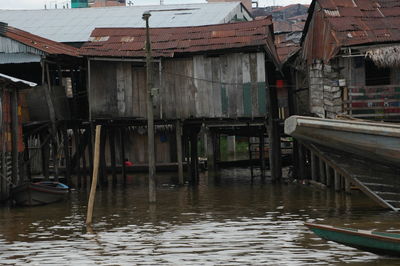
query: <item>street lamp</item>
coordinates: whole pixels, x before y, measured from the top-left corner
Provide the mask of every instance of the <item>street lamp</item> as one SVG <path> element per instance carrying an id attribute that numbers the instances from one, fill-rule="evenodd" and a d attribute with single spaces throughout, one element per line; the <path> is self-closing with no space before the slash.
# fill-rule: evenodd
<path id="1" fill-rule="evenodd" d="M 151 51 L 151 47 L 149 27 L 149 19 L 151 15 L 149 11 L 143 13 L 142 19 L 146 21 L 146 43 L 145 47 L 146 53 L 146 80 L 147 102 L 147 116 L 148 138 L 148 147 L 149 181 L 149 203 L 156 203 L 156 191 L 155 168 L 155 156 L 154 133 L 154 125 L 153 102 L 152 89 L 153 85 L 152 80 L 152 70 L 151 63 L 152 65 Z"/>

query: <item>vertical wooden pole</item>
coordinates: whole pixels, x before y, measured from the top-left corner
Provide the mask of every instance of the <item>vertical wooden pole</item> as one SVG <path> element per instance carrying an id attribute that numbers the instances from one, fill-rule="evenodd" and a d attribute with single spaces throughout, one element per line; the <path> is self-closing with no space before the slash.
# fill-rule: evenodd
<path id="1" fill-rule="evenodd" d="M 86 224 L 91 226 L 92 222 L 93 214 L 94 203 L 97 185 L 99 166 L 99 159 L 100 145 L 101 125 L 96 126 L 95 148 L 94 153 L 94 165 L 92 179 L 91 189 L 88 203 L 87 214 Z"/>
<path id="2" fill-rule="evenodd" d="M 122 176 L 124 184 L 126 184 L 126 174 L 125 157 L 125 150 L 124 133 L 124 129 L 122 126 L 119 131 L 120 135 L 120 158 L 121 164 Z"/>
<path id="3" fill-rule="evenodd" d="M 216 151 L 215 142 L 215 133 L 208 129 L 207 132 L 207 155 L 207 167 L 209 172 L 213 172 L 216 170 L 215 167 L 215 149 Z"/>
<path id="4" fill-rule="evenodd" d="M 101 138 L 100 143 L 101 141 L 100 150 L 100 181 L 101 185 L 107 185 L 108 183 L 108 179 L 107 166 L 105 156 L 105 150 L 107 134 L 107 130 L 105 127 L 101 132 Z"/>
<path id="5" fill-rule="evenodd" d="M 183 165 L 182 139 L 182 128 L 180 120 L 178 120 L 177 119 L 175 129 L 176 127 L 176 137 L 177 153 L 178 173 L 179 184 L 182 185 L 184 184 Z"/>
<path id="6" fill-rule="evenodd" d="M 335 189 L 336 191 L 340 191 L 341 187 L 340 189 L 340 177 L 339 173 L 335 170 L 334 171 L 334 183 Z"/>
<path id="7" fill-rule="evenodd" d="M 330 168 L 328 164 L 325 164 L 325 170 L 326 180 L 326 184 L 328 187 L 332 186 L 332 177 Z"/>
<path id="8" fill-rule="evenodd" d="M 196 184 L 198 180 L 198 156 L 197 137 L 197 132 L 193 131 L 192 131 L 190 135 L 190 139 L 191 159 L 191 182 L 192 184 Z"/>
<path id="9" fill-rule="evenodd" d="M 46 67 L 47 83 L 48 87 L 47 91 L 45 88 L 45 97 L 47 102 L 51 124 L 51 130 L 50 130 L 52 146 L 52 151 L 53 149 L 52 155 L 54 170 L 54 178 L 57 182 L 58 180 L 58 175 L 59 177 L 58 169 L 57 150 L 58 152 L 57 137 L 56 139 L 57 134 L 56 115 L 55 116 L 54 104 L 51 95 L 52 88 L 51 85 L 51 81 L 48 63 L 45 63 Z"/>
<path id="10" fill-rule="evenodd" d="M 81 166 L 81 154 L 80 131 L 79 126 L 74 125 L 74 130 L 73 128 L 75 144 L 76 162 L 76 172 L 78 187 L 81 187 L 82 185 Z"/>
<path id="11" fill-rule="evenodd" d="M 87 168 L 86 151 L 86 143 L 84 147 L 84 148 L 81 154 L 82 160 L 82 169 L 83 185 L 85 187 L 87 187 L 87 183 L 88 179 L 87 174 Z M 89 140 L 84 140 L 87 141 Z"/>
<path id="12" fill-rule="evenodd" d="M 264 133 L 264 129 L 263 128 L 259 136 L 259 150 L 260 154 L 259 155 L 261 170 L 261 178 L 264 179 L 265 179 L 265 167 L 266 169 L 264 149 L 265 145 Z"/>
<path id="13" fill-rule="evenodd" d="M 88 146 L 88 150 L 89 168 L 90 176 L 94 175 L 93 174 L 93 163 L 94 165 L 93 158 L 93 136 L 94 130 L 93 125 L 94 124 L 90 123 L 90 126 L 85 129 L 89 131 Z"/>
<path id="14" fill-rule="evenodd" d="M 251 180 L 253 183 L 254 177 L 253 160 L 252 152 L 252 148 L 251 137 L 248 137 L 248 148 L 250 167 Z"/>
<path id="15" fill-rule="evenodd" d="M 26 176 L 27 180 L 31 180 L 31 166 L 30 159 L 29 142 L 29 136 L 28 136 L 24 138 L 24 144 L 25 148 L 24 155 L 24 161 L 26 164 L 25 170 L 26 172 Z"/>
<path id="16" fill-rule="evenodd" d="M 65 179 L 68 185 L 70 186 L 71 184 L 71 162 L 69 146 L 69 142 L 67 125 L 65 124 L 64 124 L 62 132 L 63 138 L 63 143 L 64 143 L 63 147 L 65 159 Z"/>
<path id="17" fill-rule="evenodd" d="M 117 180 L 116 165 L 115 145 L 115 131 L 114 127 L 111 126 L 109 130 L 109 140 L 110 154 L 111 164 L 112 180 L 112 184 L 115 185 L 117 184 Z"/>
<path id="18" fill-rule="evenodd" d="M 41 150 L 42 168 L 42 172 L 45 180 L 49 180 L 49 141 L 44 132 L 41 132 L 40 135 Z"/>
<path id="19" fill-rule="evenodd" d="M 311 151 L 311 178 L 313 181 L 317 181 L 317 162 L 316 157 L 314 153 L 314 152 Z"/>
<path id="20" fill-rule="evenodd" d="M 20 184 L 19 175 L 18 171 L 19 173 L 18 148 L 19 133 L 18 112 L 18 93 L 17 89 L 15 89 L 11 91 L 11 97 L 10 101 L 11 105 L 11 123 L 12 137 L 11 141 L 12 145 L 12 179 L 14 184 Z"/>
<path id="21" fill-rule="evenodd" d="M 306 175 L 305 173 L 306 163 L 305 149 L 303 145 L 299 143 L 298 146 L 298 168 L 299 166 L 298 173 L 298 177 L 302 180 L 304 180 Z"/>
<path id="22" fill-rule="evenodd" d="M 351 193 L 351 182 L 349 177 L 347 177 L 343 176 L 344 180 L 345 188 L 345 192 L 349 194 Z"/>
<path id="23" fill-rule="evenodd" d="M 326 185 L 326 178 L 324 164 L 324 160 L 323 162 L 322 158 L 319 158 L 319 169 L 320 181 L 321 183 Z"/>

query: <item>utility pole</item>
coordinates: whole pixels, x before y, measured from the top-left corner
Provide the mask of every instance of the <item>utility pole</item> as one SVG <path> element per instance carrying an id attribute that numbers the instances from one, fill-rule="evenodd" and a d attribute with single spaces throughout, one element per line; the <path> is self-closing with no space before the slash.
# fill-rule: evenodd
<path id="1" fill-rule="evenodd" d="M 148 149 L 149 179 L 149 203 L 156 203 L 156 197 L 155 158 L 154 130 L 154 125 L 153 102 L 153 95 L 152 90 L 153 86 L 152 77 L 152 65 L 151 50 L 150 36 L 149 25 L 149 19 L 151 15 L 149 11 L 143 13 L 143 18 L 146 22 L 146 44 L 145 48 L 146 52 L 146 79 L 147 101 L 147 115 L 148 139 Z"/>

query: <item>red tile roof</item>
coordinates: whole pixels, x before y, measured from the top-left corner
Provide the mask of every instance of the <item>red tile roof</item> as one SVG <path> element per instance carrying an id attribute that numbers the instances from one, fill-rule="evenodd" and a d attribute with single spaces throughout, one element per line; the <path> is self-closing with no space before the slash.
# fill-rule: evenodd
<path id="1" fill-rule="evenodd" d="M 41 37 L 19 29 L 3 24 L 0 35 L 21 43 L 27 46 L 32 47 L 41 51 L 47 54 L 54 55 L 62 55 L 75 56 L 79 56 L 77 48 L 47 39 Z"/>
<path id="2" fill-rule="evenodd" d="M 161 28 L 154 28 L 150 29 L 150 33 L 152 45 L 152 55 L 155 57 L 173 57 L 177 54 L 193 53 L 231 49 L 252 48 L 266 47 L 275 60 L 277 57 L 273 41 L 271 16 L 267 18 L 246 22 L 241 22 L 215 25 L 191 27 Z M 81 54 L 88 56 L 132 57 L 145 57 L 144 45 L 146 32 L 145 28 L 97 28 L 92 32 L 90 41 L 84 44 L 81 49 Z"/>
<path id="3" fill-rule="evenodd" d="M 352 46 L 376 43 L 400 42 L 400 0 L 313 0 L 309 12 L 311 12 L 306 24 L 304 40 L 311 38 L 313 39 L 314 47 L 305 47 L 305 49 L 312 49 L 313 52 L 309 51 L 309 55 L 314 54 L 314 58 L 319 55 L 320 59 L 328 60 L 337 53 L 340 47 Z"/>

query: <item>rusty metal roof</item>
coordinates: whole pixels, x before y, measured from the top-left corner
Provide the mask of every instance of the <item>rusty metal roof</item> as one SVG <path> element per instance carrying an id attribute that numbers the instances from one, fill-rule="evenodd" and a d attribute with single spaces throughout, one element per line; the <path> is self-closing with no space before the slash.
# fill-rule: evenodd
<path id="1" fill-rule="evenodd" d="M 152 55 L 155 57 L 173 57 L 177 54 L 196 53 L 200 52 L 233 49 L 254 48 L 265 47 L 275 61 L 277 57 L 273 41 L 271 17 L 252 21 L 204 26 L 190 27 L 162 28 L 152 28 L 150 31 L 152 46 Z M 144 45 L 146 32 L 145 28 L 97 28 L 91 34 L 90 41 L 84 44 L 81 49 L 81 54 L 88 56 L 123 57 L 145 57 Z"/>
<path id="2" fill-rule="evenodd" d="M 34 48 L 43 52 L 50 55 L 62 55 L 75 56 L 79 56 L 78 49 L 64 44 L 52 41 L 19 29 L 3 24 L 2 27 L 2 32 L 0 35 L 6 37 L 30 47 Z"/>
<path id="3" fill-rule="evenodd" d="M 398 42 L 400 41 L 400 0 L 313 0 L 309 11 L 309 15 L 303 37 L 305 41 L 305 50 L 308 50 L 308 60 L 313 53 L 314 58 L 323 59 L 326 61 L 333 57 L 338 51 L 340 47 L 344 47 L 368 44 Z M 312 40 L 306 41 L 307 38 Z"/>

